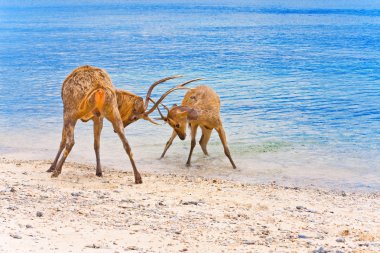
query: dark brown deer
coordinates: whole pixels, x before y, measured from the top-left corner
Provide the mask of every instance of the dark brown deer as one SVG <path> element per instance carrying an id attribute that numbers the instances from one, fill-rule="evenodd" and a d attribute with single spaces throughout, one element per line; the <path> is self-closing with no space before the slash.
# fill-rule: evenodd
<path id="1" fill-rule="evenodd" d="M 189 89 L 189 90 L 185 95 L 180 106 L 175 105 L 169 109 L 166 106 L 168 113 L 166 117 L 161 114 L 161 116 L 173 129 L 172 135 L 166 144 L 165 148 L 161 156 L 162 159 L 177 135 L 183 141 L 186 137 L 186 126 L 189 125 L 191 132 L 191 146 L 190 151 L 186 165 L 190 167 L 192 153 L 196 144 L 195 137 L 196 139 L 197 128 L 200 127 L 202 131 L 202 135 L 199 142 L 200 145 L 204 154 L 208 156 L 207 145 L 213 129 L 217 131 L 224 148 L 224 154 L 228 157 L 233 168 L 235 169 L 236 165 L 232 159 L 227 143 L 226 136 L 220 116 L 220 98 L 212 89 L 206 86 L 198 86 L 198 87 Z"/>
<path id="2" fill-rule="evenodd" d="M 63 165 L 71 150 L 74 145 L 74 129 L 78 119 L 86 122 L 93 119 L 94 125 L 94 146 L 97 164 L 96 171 L 96 176 L 102 176 L 102 172 L 99 155 L 100 135 L 102 130 L 104 117 L 111 122 L 115 133 L 117 133 L 123 144 L 125 150 L 129 157 L 133 170 L 136 184 L 142 183 L 142 179 L 136 167 L 130 146 L 124 134 L 124 127 L 137 120 L 142 118 L 154 123 L 148 116 L 154 109 L 146 113 L 150 99 L 151 92 L 155 86 L 168 80 L 180 77 L 181 76 L 173 76 L 164 78 L 152 84 L 147 93 L 145 101 L 140 97 L 130 92 L 115 89 L 107 72 L 99 68 L 88 66 L 83 66 L 75 69 L 63 82 L 61 95 L 64 109 L 62 137 L 58 152 L 48 172 L 53 172 L 52 177 L 56 177 L 61 173 Z M 63 156 L 59 159 L 63 150 Z"/>

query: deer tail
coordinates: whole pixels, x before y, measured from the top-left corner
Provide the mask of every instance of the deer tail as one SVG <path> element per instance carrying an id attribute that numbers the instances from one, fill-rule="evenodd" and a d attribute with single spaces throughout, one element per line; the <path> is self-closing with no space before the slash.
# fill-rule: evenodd
<path id="1" fill-rule="evenodd" d="M 97 89 L 95 92 L 94 97 L 96 110 L 97 108 L 99 111 L 102 110 L 103 107 L 105 102 L 105 93 L 104 89 Z"/>
<path id="2" fill-rule="evenodd" d="M 82 100 L 79 107 L 79 110 L 84 113 L 86 112 L 93 111 L 102 112 L 103 107 L 105 102 L 106 95 L 106 91 L 102 88 L 95 88 L 91 90 L 87 93 L 87 94 Z"/>

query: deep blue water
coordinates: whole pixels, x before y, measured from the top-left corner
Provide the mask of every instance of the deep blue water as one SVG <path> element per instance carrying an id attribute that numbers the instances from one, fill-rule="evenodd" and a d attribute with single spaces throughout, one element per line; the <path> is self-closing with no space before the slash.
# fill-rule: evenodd
<path id="1" fill-rule="evenodd" d="M 251 4 L 244 1 L 217 5 L 209 3 L 182 4 L 164 1 L 152 3 L 110 3 L 82 4 L 78 1 L 59 5 L 50 3 L 28 4 L 1 3 L 0 11 L 0 154 L 33 159 L 52 159 L 58 146 L 62 122 L 62 104 L 60 96 L 60 87 L 65 77 L 77 66 L 88 64 L 103 68 L 110 74 L 115 86 L 143 95 L 152 82 L 165 76 L 182 73 L 186 78 L 205 77 L 202 83 L 213 87 L 221 97 L 223 121 L 233 155 L 240 170 L 232 173 L 215 132 L 211 142 L 212 157 L 204 159 L 199 148 L 195 150 L 193 171 L 182 166 L 187 156 L 189 142 L 175 142 L 165 162 L 157 160 L 171 131 L 168 126 L 154 127 L 145 122 L 138 122 L 126 130 L 141 169 L 225 176 L 238 180 L 257 182 L 274 180 L 294 184 L 314 184 L 380 190 L 380 4 L 353 4 L 328 6 L 314 5 L 300 6 L 292 2 L 288 6 L 274 2 Z M 93 162 L 91 124 L 78 124 L 77 143 L 69 159 Z M 105 164 L 129 166 L 121 146 L 107 125 L 102 138 Z M 166 104 L 179 103 L 182 92 L 168 96 Z M 177 82 L 169 82 L 158 86 L 156 97 Z"/>

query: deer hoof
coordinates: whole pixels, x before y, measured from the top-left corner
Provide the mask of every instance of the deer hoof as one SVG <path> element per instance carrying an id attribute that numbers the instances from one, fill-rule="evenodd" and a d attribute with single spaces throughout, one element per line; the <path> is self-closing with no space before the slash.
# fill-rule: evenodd
<path id="1" fill-rule="evenodd" d="M 135 184 L 142 184 L 142 179 L 140 178 L 136 179 L 135 180 Z"/>
<path id="2" fill-rule="evenodd" d="M 49 172 L 49 173 L 54 171 L 56 169 L 52 166 L 45 172 Z"/>
<path id="3" fill-rule="evenodd" d="M 54 172 L 51 176 L 51 178 L 57 178 L 58 177 L 60 173 Z"/>
<path id="4" fill-rule="evenodd" d="M 186 163 L 186 166 L 189 167 L 192 165 L 190 163 Z"/>
<path id="5" fill-rule="evenodd" d="M 96 172 L 96 176 L 100 177 L 104 176 L 102 174 L 102 172 Z"/>

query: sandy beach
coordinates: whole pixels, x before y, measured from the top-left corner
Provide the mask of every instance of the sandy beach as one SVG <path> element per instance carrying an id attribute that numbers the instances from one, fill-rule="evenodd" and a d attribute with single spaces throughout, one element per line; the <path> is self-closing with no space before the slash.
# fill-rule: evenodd
<path id="1" fill-rule="evenodd" d="M 219 180 L 185 176 L 150 174 L 142 173 L 144 184 L 134 185 L 132 173 L 104 167 L 104 178 L 96 178 L 94 166 L 74 163 L 66 163 L 60 178 L 52 179 L 45 171 L 49 166 L 49 161 L 18 161 L 2 158 L 0 165 L 0 215 L 1 219 L 0 234 L 0 252 L 261 252 L 380 252 L 380 194 L 309 189 L 294 187 L 281 187 L 274 184 L 268 185 L 251 185 Z"/>

